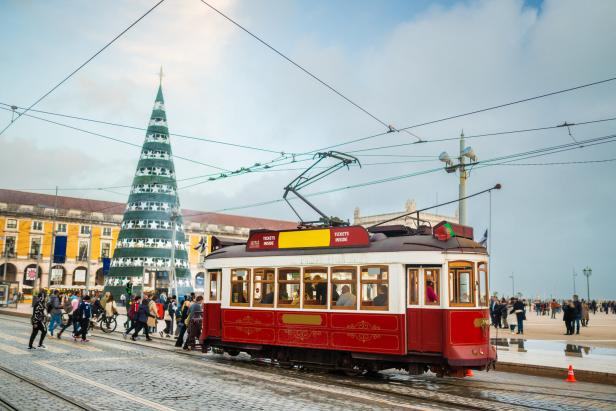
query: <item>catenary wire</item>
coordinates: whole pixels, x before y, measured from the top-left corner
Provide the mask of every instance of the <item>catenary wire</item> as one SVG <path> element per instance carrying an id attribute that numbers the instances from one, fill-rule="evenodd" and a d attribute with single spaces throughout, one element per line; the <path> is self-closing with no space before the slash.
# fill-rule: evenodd
<path id="1" fill-rule="evenodd" d="M 25 110 L 22 112 L 6 126 L 0 132 L 1 135 L 24 114 L 26 113 L 41 101 L 49 95 L 64 83 L 110 46 L 149 14 L 161 4 L 162 4 L 164 0 L 160 0 L 152 7 L 106 44 L 94 54 L 48 91 L 40 97 Z"/>
<path id="2" fill-rule="evenodd" d="M 147 128 L 133 126 L 119 123 L 111 122 L 78 116 L 52 112 L 48 111 L 33 109 L 28 110 L 32 112 L 71 119 L 99 124 L 124 128 L 141 131 L 147 131 Z M 229 146 L 234 147 L 247 149 L 278 154 L 285 153 L 280 151 L 259 147 L 228 142 L 212 139 L 176 133 L 169 133 L 170 136 L 178 137 L 188 139 Z M 14 107 L 18 109 L 24 110 L 27 108 L 8 104 L 0 101 L 0 105 L 8 107 Z"/>
<path id="3" fill-rule="evenodd" d="M 493 159 L 486 160 L 476 163 L 484 167 L 492 166 L 491 162 L 504 160 L 517 157 L 530 158 L 529 155 L 534 153 L 534 157 L 543 156 L 565 151 L 567 151 L 589 147 L 594 145 L 610 143 L 616 142 L 616 134 L 584 140 L 582 140 L 577 143 L 571 143 L 504 156 L 497 157 Z M 442 171 L 443 167 L 428 169 L 406 174 L 378 179 L 356 184 L 305 194 L 305 197 L 317 196 L 352 189 L 390 182 Z M 187 215 L 184 217 L 190 217 L 215 212 L 219 212 L 236 210 L 274 204 L 283 202 L 283 199 L 271 200 L 244 205 L 224 208 L 213 211 Z M 493 165 L 502 165 L 502 163 L 496 163 Z M 550 149 L 559 151 L 549 152 Z"/>
<path id="4" fill-rule="evenodd" d="M 548 126 L 525 129 L 520 129 L 470 135 L 465 135 L 464 139 L 469 139 L 493 136 L 497 136 L 522 133 L 541 131 L 566 127 L 561 123 L 560 125 Z M 415 143 L 401 143 L 399 144 L 387 145 L 347 151 L 349 153 L 360 153 L 389 148 L 397 148 L 417 144 Z M 566 123 L 566 126 L 573 127 L 612 121 L 616 120 L 616 117 L 607 118 L 573 123 Z M 447 138 L 424 140 L 425 143 L 459 140 L 459 137 L 451 137 Z M 365 156 L 370 154 L 361 154 Z"/>
<path id="5" fill-rule="evenodd" d="M 551 92 L 546 93 L 531 97 L 517 100 L 488 107 L 450 116 L 411 125 L 395 130 L 397 131 L 402 131 L 446 121 L 471 115 L 502 108 L 539 99 L 573 91 L 588 87 L 606 83 L 616 80 L 616 77 L 613 77 L 601 80 L 576 86 Z M 342 146 L 379 137 L 389 133 L 390 131 L 373 134 L 368 136 L 355 139 L 329 146 L 306 152 L 306 154 L 312 153 Z M 415 144 L 423 143 L 423 139 L 421 142 L 416 142 L 412 144 Z"/>
<path id="6" fill-rule="evenodd" d="M 391 126 L 377 117 L 366 109 L 353 101 L 335 88 L 302 66 L 264 40 L 249 30 L 227 15 L 204 0 L 199 0 L 205 5 L 259 42 L 309 76 L 334 93 L 366 114 L 385 127 L 389 130 Z"/>

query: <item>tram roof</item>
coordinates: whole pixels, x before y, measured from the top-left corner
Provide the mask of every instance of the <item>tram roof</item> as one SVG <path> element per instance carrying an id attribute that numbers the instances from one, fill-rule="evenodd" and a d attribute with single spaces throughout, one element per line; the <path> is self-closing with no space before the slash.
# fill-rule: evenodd
<path id="1" fill-rule="evenodd" d="M 205 259 L 232 258 L 242 258 L 276 256 L 303 255 L 343 254 L 354 253 L 396 252 L 421 251 L 454 252 L 480 254 L 487 254 L 487 249 L 476 241 L 460 237 L 451 238 L 446 241 L 439 240 L 430 235 L 410 235 L 408 236 L 389 237 L 370 242 L 368 246 L 358 247 L 335 247 L 313 248 L 277 249 L 271 250 L 247 251 L 245 245 L 238 245 L 221 248 L 208 255 Z"/>

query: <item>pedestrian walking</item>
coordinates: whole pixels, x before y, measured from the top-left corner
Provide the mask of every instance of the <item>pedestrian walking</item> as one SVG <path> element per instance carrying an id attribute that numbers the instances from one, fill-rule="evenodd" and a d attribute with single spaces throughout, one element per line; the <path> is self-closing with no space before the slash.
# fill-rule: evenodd
<path id="1" fill-rule="evenodd" d="M 185 350 L 189 350 L 189 346 L 194 349 L 195 343 L 199 341 L 200 333 L 202 327 L 203 313 L 203 296 L 200 295 L 196 297 L 195 301 L 190 305 L 188 317 L 187 321 L 188 325 L 188 337 L 184 343 L 183 348 Z"/>
<path id="2" fill-rule="evenodd" d="M 125 339 L 130 333 L 136 329 L 138 321 L 137 322 L 138 311 L 140 304 L 141 297 L 135 296 L 133 300 L 130 304 L 127 310 L 127 321 L 125 324 L 126 331 L 122 334 Z"/>
<path id="3" fill-rule="evenodd" d="M 523 334 L 524 329 L 523 328 L 523 323 L 525 319 L 525 303 L 518 299 L 514 299 L 514 303 L 511 312 L 516 315 L 516 322 L 518 330 L 516 334 Z"/>
<path id="4" fill-rule="evenodd" d="M 76 311 L 74 315 L 80 323 L 80 328 L 78 332 L 79 333 L 74 335 L 74 339 L 76 342 L 80 333 L 81 336 L 81 341 L 85 343 L 90 341 L 87 338 L 87 334 L 92 316 L 93 316 L 93 311 L 92 304 L 90 304 L 90 296 L 86 294 L 83 298 Z"/>
<path id="5" fill-rule="evenodd" d="M 501 307 L 501 312 L 502 328 L 509 328 L 508 321 L 508 311 L 507 302 L 504 297 L 501 300 L 500 309 Z"/>
<path id="6" fill-rule="evenodd" d="M 54 290 L 52 294 L 49 299 L 48 306 L 48 311 L 51 317 L 49 325 L 49 333 L 53 338 L 53 333 L 56 326 L 62 326 L 62 309 L 61 302 L 58 290 Z"/>
<path id="7" fill-rule="evenodd" d="M 575 314 L 574 313 L 574 307 L 572 302 L 566 301 L 563 305 L 563 320 L 565 323 L 566 331 L 566 335 L 573 335 L 573 323 Z"/>
<path id="8" fill-rule="evenodd" d="M 145 298 L 139 305 L 136 313 L 135 314 L 136 326 L 133 335 L 131 336 L 131 340 L 136 341 L 138 333 L 143 329 L 146 337 L 147 342 L 152 340 L 149 334 L 148 324 L 149 312 L 148 306 L 149 300 Z"/>
<path id="9" fill-rule="evenodd" d="M 43 342 L 47 333 L 47 329 L 46 324 L 47 317 L 45 311 L 45 291 L 41 291 L 34 301 L 33 304 L 33 312 L 31 317 L 32 331 L 29 341 L 28 349 L 31 350 L 36 349 L 33 347 L 33 343 L 36 337 L 39 332 L 41 333 L 39 341 L 38 348 L 44 349 L 46 348 Z"/>
<path id="10" fill-rule="evenodd" d="M 590 309 L 588 304 L 586 301 L 582 300 L 582 317 L 581 321 L 582 327 L 588 327 L 589 319 L 589 315 Z"/>
<path id="11" fill-rule="evenodd" d="M 173 325 L 175 321 L 175 316 L 177 311 L 177 307 L 176 296 L 174 295 L 169 299 L 167 310 L 165 311 L 165 315 L 166 329 L 164 330 L 166 338 L 170 338 L 174 331 L 173 329 Z"/>
<path id="12" fill-rule="evenodd" d="M 152 295 L 148 295 L 148 303 L 147 301 L 148 313 L 147 325 L 149 329 L 150 327 L 150 332 L 156 332 L 157 321 L 158 317 L 158 309 L 156 301 Z"/>
<path id="13" fill-rule="evenodd" d="M 576 333 L 577 334 L 581 333 L 580 332 L 580 328 L 582 317 L 582 305 L 580 301 L 578 295 L 573 295 L 574 317 L 574 319 L 573 317 Z"/>
<path id="14" fill-rule="evenodd" d="M 60 331 L 57 333 L 56 337 L 60 340 L 62 334 L 65 330 L 67 328 L 71 325 L 73 325 L 73 335 L 75 334 L 76 330 L 75 320 L 73 318 L 73 306 L 71 298 L 67 297 L 63 303 L 63 311 L 67 314 L 68 318 L 66 322 L 62 324 Z"/>
<path id="15" fill-rule="evenodd" d="M 517 326 L 517 318 L 513 308 L 514 303 L 514 299 L 512 297 L 509 301 L 508 305 L 506 306 L 507 310 L 507 321 L 511 334 L 514 334 Z"/>
<path id="16" fill-rule="evenodd" d="M 177 316 L 178 321 L 177 322 L 179 332 L 177 340 L 175 346 L 179 348 L 183 346 L 184 339 L 187 328 L 187 321 L 189 313 L 190 301 L 185 295 L 184 301 Z"/>
<path id="17" fill-rule="evenodd" d="M 120 297 L 120 304 L 125 307 L 126 307 L 126 296 L 123 292 Z"/>

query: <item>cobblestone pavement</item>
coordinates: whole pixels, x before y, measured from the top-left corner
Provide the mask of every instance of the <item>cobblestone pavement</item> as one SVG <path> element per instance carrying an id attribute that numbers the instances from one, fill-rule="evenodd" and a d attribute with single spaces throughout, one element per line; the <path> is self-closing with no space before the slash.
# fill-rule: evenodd
<path id="1" fill-rule="evenodd" d="M 478 373 L 475 379 L 437 379 L 431 376 L 412 377 L 391 370 L 378 379 L 357 378 L 321 373 L 275 368 L 236 357 L 177 352 L 167 343 L 126 343 L 118 336 L 94 335 L 90 344 L 49 338 L 46 342 L 48 350 L 26 350 L 29 326 L 26 320 L 0 316 L 0 364 L 27 378 L 35 380 L 94 409 L 114 409 L 125 407 L 135 410 L 201 410 L 205 409 L 258 410 L 283 409 L 295 410 L 372 409 L 516 409 L 527 408 L 580 410 L 597 409 L 616 409 L 616 389 L 612 386 L 582 383 L 569 387 L 563 382 L 541 378 L 502 373 Z M 0 398 L 19 404 L 23 410 L 70 409 L 51 394 L 36 392 L 36 388 L 0 372 Z"/>

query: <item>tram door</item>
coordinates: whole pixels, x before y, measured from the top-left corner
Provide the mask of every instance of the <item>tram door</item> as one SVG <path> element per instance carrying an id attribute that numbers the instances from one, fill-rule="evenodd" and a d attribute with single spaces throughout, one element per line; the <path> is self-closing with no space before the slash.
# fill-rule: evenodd
<path id="1" fill-rule="evenodd" d="M 208 295 L 208 302 L 206 303 L 205 318 L 205 322 L 203 328 L 203 332 L 204 336 L 215 337 L 221 337 L 221 297 L 220 293 L 221 289 L 222 274 L 222 270 L 208 270 L 206 276 L 206 288 Z"/>
<path id="2" fill-rule="evenodd" d="M 441 266 L 407 266 L 407 291 L 406 295 L 407 303 L 407 351 L 424 352 L 442 352 L 443 324 L 443 313 L 440 302 L 440 282 Z"/>

